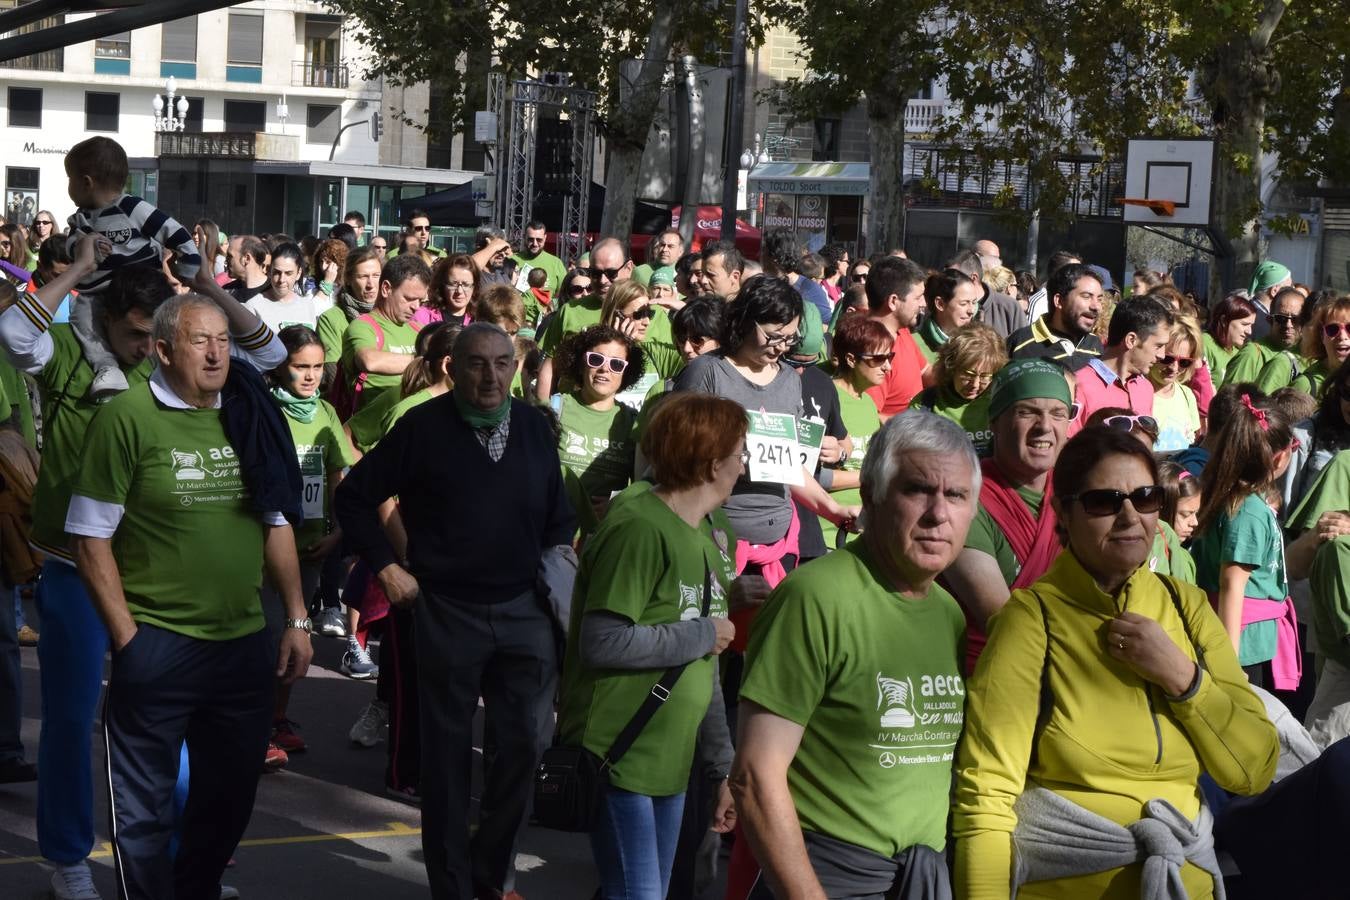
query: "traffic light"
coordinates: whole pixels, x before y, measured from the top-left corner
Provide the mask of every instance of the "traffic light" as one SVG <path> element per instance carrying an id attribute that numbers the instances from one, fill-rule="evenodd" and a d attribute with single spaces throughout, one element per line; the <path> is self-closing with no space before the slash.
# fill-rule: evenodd
<path id="1" fill-rule="evenodd" d="M 378 143 L 382 137 L 383 131 L 383 122 L 382 117 L 379 111 L 373 111 L 369 120 L 369 131 L 372 142 Z"/>

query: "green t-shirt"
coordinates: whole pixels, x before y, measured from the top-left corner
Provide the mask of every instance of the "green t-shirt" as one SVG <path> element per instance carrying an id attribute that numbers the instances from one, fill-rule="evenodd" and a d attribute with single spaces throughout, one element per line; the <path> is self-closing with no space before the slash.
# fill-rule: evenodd
<path id="1" fill-rule="evenodd" d="M 653 338 L 649 330 L 649 335 L 641 344 L 645 359 L 644 376 L 653 374 L 659 377 L 672 379 L 679 375 L 685 367 L 685 361 L 682 353 L 671 343 Z"/>
<path id="2" fill-rule="evenodd" d="M 706 570 L 712 573 L 710 616 L 727 616 L 726 592 L 736 574 L 732 554 L 735 538 L 723 527 L 691 528 L 649 490 L 639 490 L 613 507 L 583 550 L 573 596 L 573 610 L 564 665 L 559 722 L 562 740 L 603 756 L 665 669 L 598 670 L 583 666 L 579 657 L 580 624 L 584 614 L 601 611 L 621 616 L 638 625 L 661 625 L 700 617 Z M 611 785 L 648 796 L 671 796 L 686 790 L 698 729 L 708 709 L 715 672 L 713 656 L 691 661 L 663 704 L 610 775 Z"/>
<path id="3" fill-rule="evenodd" d="M 352 442 L 362 454 L 368 453 L 387 433 L 386 422 L 392 409 L 400 402 L 399 390 L 386 390 L 378 395 L 372 400 L 363 404 L 359 410 L 351 416 L 346 424 L 351 433 Z"/>
<path id="4" fill-rule="evenodd" d="M 325 364 L 336 363 L 341 359 L 343 352 L 343 341 L 345 333 L 350 323 L 344 311 L 338 306 L 332 306 L 319 315 L 316 325 L 316 331 L 324 348 L 325 354 L 324 360 Z"/>
<path id="5" fill-rule="evenodd" d="M 1203 355 L 1211 373 L 1211 378 L 1214 385 L 1220 386 L 1225 383 L 1227 367 L 1239 349 L 1235 347 L 1228 350 L 1222 349 L 1210 334 L 1206 333 L 1202 337 L 1203 349 Z"/>
<path id="6" fill-rule="evenodd" d="M 1234 354 L 1228 364 L 1224 383 L 1256 382 L 1267 364 L 1281 352 L 1281 348 L 1273 344 L 1272 340 L 1269 336 L 1260 340 L 1251 340 Z"/>
<path id="7" fill-rule="evenodd" d="M 360 370 L 356 366 L 355 355 L 358 350 L 377 349 L 391 353 L 413 356 L 418 328 L 411 322 L 400 325 L 394 323 L 378 312 L 370 314 L 379 326 L 383 337 L 381 342 L 370 323 L 359 318 L 354 320 L 348 325 L 343 337 L 341 358 L 346 376 L 353 380 Z M 363 407 L 371 402 L 380 394 L 391 389 L 397 390 L 401 382 L 402 374 L 368 374 L 358 403 Z"/>
<path id="8" fill-rule="evenodd" d="M 968 400 L 944 385 L 927 388 L 912 403 L 915 408 L 926 409 L 957 424 L 966 432 L 980 459 L 988 458 L 992 453 L 993 435 L 988 413 L 991 392 L 987 390 L 973 400 Z"/>
<path id="9" fill-rule="evenodd" d="M 852 452 L 842 465 L 843 471 L 860 472 L 871 437 L 880 429 L 881 423 L 878 410 L 872 397 L 866 393 L 856 398 L 836 384 L 840 415 L 846 431 L 853 444 Z M 839 504 L 846 506 L 860 505 L 862 501 L 860 487 L 831 492 L 833 497 Z M 819 521 L 827 551 L 836 547 L 838 527 L 828 519 L 820 516 Z"/>
<path id="10" fill-rule="evenodd" d="M 536 339 L 544 355 L 553 356 L 562 340 L 569 335 L 577 333 L 592 325 L 599 324 L 603 301 L 597 295 L 566 301 L 557 309 L 544 332 Z M 654 312 L 644 342 L 644 348 L 647 342 L 663 343 L 675 347 L 669 317 L 663 307 L 653 306 Z"/>
<path id="11" fill-rule="evenodd" d="M 1189 553 L 1183 548 L 1177 535 L 1169 524 L 1159 519 L 1158 526 L 1148 560 L 1150 570 L 1161 575 L 1168 575 L 1188 583 L 1195 583 L 1195 564 Z"/>
<path id="12" fill-rule="evenodd" d="M 1218 592 L 1221 566 L 1230 562 L 1253 567 L 1245 592 L 1246 597 L 1282 601 L 1289 595 L 1285 565 L 1283 539 L 1273 511 L 1257 494 L 1249 494 L 1242 502 L 1233 516 L 1223 511 L 1208 529 L 1194 539 L 1193 550 L 1198 586 L 1209 592 Z M 1276 621 L 1265 621 L 1247 625 L 1242 630 L 1238 655 L 1240 664 L 1246 666 L 1273 659 L 1276 648 Z"/>
<path id="13" fill-rule="evenodd" d="M 1314 365 L 1315 361 L 1289 351 L 1273 354 L 1264 366 L 1255 380 L 1262 393 L 1271 394 L 1294 383 L 1296 374 L 1305 372 Z"/>
<path id="14" fill-rule="evenodd" d="M 347 468 L 355 463 L 355 455 L 336 412 L 328 402 L 320 399 L 313 419 L 307 423 L 285 416 L 292 438 L 295 443 L 303 482 L 303 501 L 304 522 L 295 534 L 296 545 L 302 551 L 314 545 L 332 530 L 331 512 L 328 507 L 329 499 L 329 473 Z"/>
<path id="15" fill-rule="evenodd" d="M 577 475 L 587 496 L 608 498 L 612 492 L 622 490 L 633 479 L 637 413 L 617 401 L 609 410 L 597 410 L 586 407 L 575 395 L 562 395 L 559 399 L 560 431 L 558 449 L 562 464 Z"/>
<path id="16" fill-rule="evenodd" d="M 954 752 L 963 727 L 965 691 L 961 658 L 965 619 L 953 597 L 935 583 L 922 600 L 904 598 L 892 590 L 859 539 L 794 571 L 772 594 L 751 631 L 740 696 L 805 728 L 788 773 L 788 782 L 801 827 L 891 857 L 915 843 L 942 850 L 945 844 Z"/>
<path id="17" fill-rule="evenodd" d="M 14 423 L 30 447 L 37 447 L 33 408 L 23 374 L 16 369 L 6 360 L 0 358 L 0 424 Z"/>
<path id="18" fill-rule="evenodd" d="M 512 257 L 518 271 L 526 272 L 534 268 L 543 268 L 548 275 L 546 289 L 556 298 L 567 273 L 567 268 L 559 257 L 542 250 L 535 258 L 527 259 L 518 255 Z M 527 302 L 530 299 L 527 288 L 523 293 Z"/>
<path id="19" fill-rule="evenodd" d="M 94 419 L 85 438 L 83 459 L 72 489 L 75 494 L 125 507 L 112 543 L 127 603 L 134 620 L 203 640 L 230 640 L 254 633 L 265 626 L 259 596 L 263 565 L 264 525 L 261 515 L 251 507 L 236 454 L 226 437 L 219 409 L 171 409 L 158 403 L 147 384 L 141 384 L 110 400 Z"/>
<path id="20" fill-rule="evenodd" d="M 1320 401 L 1323 389 L 1327 380 L 1333 372 L 1328 366 L 1326 360 L 1317 360 L 1292 381 L 1291 386 L 1308 394 Z"/>
<path id="21" fill-rule="evenodd" d="M 86 438 L 91 422 L 102 405 L 89 399 L 88 392 L 94 373 L 84 358 L 82 350 L 69 324 L 61 323 L 51 326 L 52 356 L 35 377 L 42 389 L 43 451 L 32 507 L 31 541 L 46 553 L 71 561 L 64 525 L 74 482 L 83 464 Z M 151 372 L 151 362 L 147 359 L 133 367 L 122 367 L 131 388 L 145 384 Z"/>
<path id="22" fill-rule="evenodd" d="M 429 389 L 424 388 L 388 407 L 382 419 L 380 427 L 381 436 L 387 435 L 398 421 L 410 410 L 432 399 L 432 395 Z"/>
<path id="23" fill-rule="evenodd" d="M 995 559 L 1007 586 L 1011 586 L 1021 569 L 1021 563 L 1006 536 L 982 504 L 978 509 L 970 527 L 964 547 L 982 551 Z M 1027 487 L 1018 487 L 1017 492 L 1027 506 L 1034 518 L 1039 518 L 1044 494 Z"/>

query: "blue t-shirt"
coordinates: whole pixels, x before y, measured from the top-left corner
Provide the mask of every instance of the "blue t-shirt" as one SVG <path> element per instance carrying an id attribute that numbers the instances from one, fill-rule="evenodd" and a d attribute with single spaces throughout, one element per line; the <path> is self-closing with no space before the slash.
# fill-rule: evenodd
<path id="1" fill-rule="evenodd" d="M 828 296 L 823 287 L 813 280 L 803 275 L 799 275 L 794 287 L 805 301 L 809 302 L 819 310 L 822 322 L 830 321 L 832 309 Z"/>

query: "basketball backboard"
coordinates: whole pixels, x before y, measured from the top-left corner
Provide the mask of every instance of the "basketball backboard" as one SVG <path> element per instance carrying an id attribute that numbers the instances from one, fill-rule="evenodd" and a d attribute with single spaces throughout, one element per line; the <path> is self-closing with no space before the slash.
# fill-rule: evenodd
<path id="1" fill-rule="evenodd" d="M 1215 143 L 1209 139 L 1163 139 L 1138 138 L 1129 140 L 1125 166 L 1125 197 L 1135 200 L 1165 200 L 1174 204 L 1172 216 L 1161 214 L 1144 204 L 1125 204 L 1124 221 L 1128 224 L 1141 224 L 1166 227 L 1207 227 L 1211 224 Z"/>

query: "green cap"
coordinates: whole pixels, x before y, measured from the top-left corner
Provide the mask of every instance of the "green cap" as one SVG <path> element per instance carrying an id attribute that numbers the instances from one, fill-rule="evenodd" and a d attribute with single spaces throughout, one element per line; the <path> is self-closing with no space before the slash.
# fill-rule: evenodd
<path id="1" fill-rule="evenodd" d="M 1072 407 L 1073 400 L 1063 368 L 1042 359 L 1026 359 L 1014 361 L 996 373 L 990 388 L 989 419 L 993 420 L 1015 402 L 1032 399 L 1049 399 L 1060 400 L 1068 407 Z"/>
<path id="2" fill-rule="evenodd" d="M 1291 272 L 1287 267 L 1275 261 L 1268 260 L 1259 264 L 1254 271 L 1249 292 L 1251 296 L 1255 297 L 1291 277 Z"/>
<path id="3" fill-rule="evenodd" d="M 653 270 L 649 279 L 649 286 L 663 285 L 674 286 L 675 282 L 675 271 L 673 267 L 666 266 Z"/>

